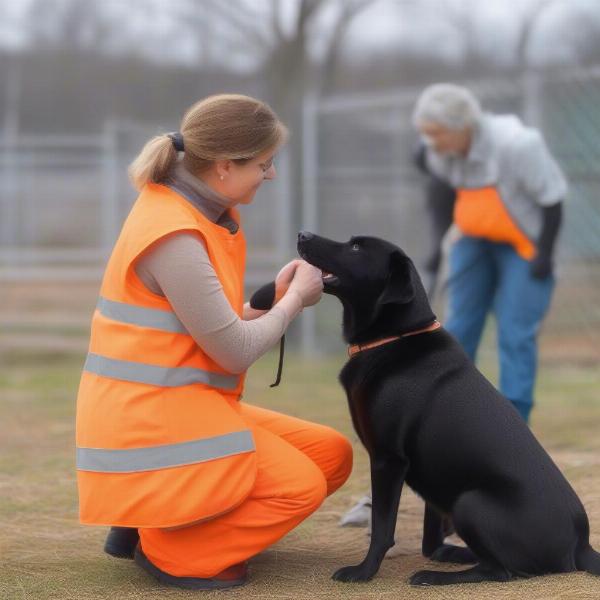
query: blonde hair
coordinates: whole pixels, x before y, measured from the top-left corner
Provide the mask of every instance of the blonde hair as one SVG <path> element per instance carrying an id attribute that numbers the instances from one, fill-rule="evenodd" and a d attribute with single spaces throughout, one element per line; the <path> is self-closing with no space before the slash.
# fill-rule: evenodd
<path id="1" fill-rule="evenodd" d="M 221 94 L 208 97 L 194 104 L 184 115 L 180 128 L 184 143 L 183 162 L 186 168 L 193 174 L 199 174 L 208 169 L 215 160 L 229 159 L 241 164 L 268 150 L 276 148 L 287 140 L 288 130 L 267 103 L 248 96 L 233 94 Z M 129 167 L 128 172 L 133 185 L 139 190 L 148 182 L 162 182 L 166 177 L 179 156 L 168 133 L 153 138 L 147 142 L 140 153 Z"/>

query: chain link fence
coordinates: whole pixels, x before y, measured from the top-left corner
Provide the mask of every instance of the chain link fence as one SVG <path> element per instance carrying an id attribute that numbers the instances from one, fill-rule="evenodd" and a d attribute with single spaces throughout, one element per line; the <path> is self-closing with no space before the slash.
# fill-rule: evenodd
<path id="1" fill-rule="evenodd" d="M 518 78 L 461 82 L 475 91 L 486 111 L 518 114 L 526 124 L 538 127 L 567 176 L 570 184 L 558 253 L 558 284 L 552 307 L 541 338 L 542 358 L 546 360 L 597 362 L 600 357 L 600 186 L 600 67 L 546 72 L 529 72 Z M 422 88 L 405 88 L 396 92 L 328 98 L 318 104 L 312 114 L 312 125 L 319 135 L 314 148 L 318 210 L 314 226 L 325 236 L 347 240 L 351 234 L 371 234 L 386 238 L 403 247 L 419 266 L 429 252 L 428 227 L 424 204 L 424 179 L 412 162 L 418 139 L 411 125 L 412 108 Z M 335 346 L 335 331 L 339 332 L 339 307 L 321 302 L 317 318 L 317 344 L 319 348 Z M 442 293 L 436 299 L 438 314 L 443 317 L 444 298 Z M 487 333 L 482 351 L 491 351 L 493 338 Z"/>
<path id="2" fill-rule="evenodd" d="M 105 261 L 136 195 L 127 180 L 126 167 L 150 136 L 167 129 L 110 119 L 98 136 L 25 136 L 0 139 L 0 284 L 22 281 L 99 283 Z M 395 91 L 320 99 L 307 96 L 304 123 L 304 228 L 338 239 L 347 239 L 354 234 L 370 234 L 386 238 L 402 246 L 420 265 L 428 251 L 428 225 L 424 208 L 424 178 L 412 164 L 417 139 L 410 122 L 413 104 L 422 89 L 405 88 Z M 519 114 L 527 124 L 539 127 L 571 183 L 558 257 L 558 285 L 550 315 L 543 327 L 542 358 L 579 361 L 599 361 L 600 357 L 600 69 L 593 68 L 527 73 L 523 77 L 465 82 L 479 96 L 486 111 Z M 277 159 L 278 179 L 263 186 L 252 206 L 241 208 L 249 243 L 247 284 L 250 291 L 271 278 L 289 257 L 294 242 L 287 239 L 291 221 L 290 164 L 285 151 Z M 314 311 L 306 311 L 295 333 L 308 355 L 341 350 L 341 306 L 334 298 L 325 298 Z M 435 299 L 439 315 L 443 316 L 444 297 Z"/>

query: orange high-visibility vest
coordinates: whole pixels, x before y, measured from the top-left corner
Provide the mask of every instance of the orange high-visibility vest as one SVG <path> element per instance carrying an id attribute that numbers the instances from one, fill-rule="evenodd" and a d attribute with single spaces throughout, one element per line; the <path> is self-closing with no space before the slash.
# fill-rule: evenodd
<path id="1" fill-rule="evenodd" d="M 510 214 L 495 187 L 485 187 L 472 189 L 462 188 L 457 190 L 457 196 L 454 211 L 454 221 L 460 230 L 466 235 L 484 238 L 496 242 L 511 244 L 519 255 L 526 260 L 530 260 L 535 256 L 536 250 L 535 245 L 522 231 Z"/>
<path id="2" fill-rule="evenodd" d="M 239 401 L 245 376 L 228 373 L 203 352 L 178 319 L 167 299 L 148 290 L 136 275 L 133 263 L 156 241 L 177 231 L 197 232 L 205 242 L 212 265 L 234 310 L 241 316 L 243 308 L 243 278 L 245 266 L 245 238 L 241 228 L 234 234 L 209 220 L 187 200 L 163 185 L 148 184 L 142 191 L 125 222 L 108 263 L 101 288 L 99 301 L 93 316 L 89 351 L 81 379 L 77 401 L 76 456 L 81 523 L 138 527 L 172 527 L 210 518 L 230 510 L 247 498 L 256 478 L 256 454 L 251 432 L 239 414 Z M 238 211 L 232 211 L 233 217 L 239 222 Z"/>

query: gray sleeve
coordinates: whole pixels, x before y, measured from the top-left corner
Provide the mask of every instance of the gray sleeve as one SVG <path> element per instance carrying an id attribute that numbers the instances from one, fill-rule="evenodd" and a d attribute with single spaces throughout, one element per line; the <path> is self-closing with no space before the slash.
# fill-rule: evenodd
<path id="1" fill-rule="evenodd" d="M 521 142 L 514 152 L 513 159 L 518 176 L 520 186 L 541 206 L 550 206 L 566 198 L 568 187 L 564 174 L 549 150 L 541 134 L 536 131 L 532 131 Z"/>
<path id="2" fill-rule="evenodd" d="M 426 148 L 425 153 L 425 165 L 428 172 L 444 182 L 456 188 L 456 181 L 451 181 L 452 177 L 452 170 L 451 166 L 452 162 L 449 158 L 441 155 L 430 148 Z"/>
<path id="3" fill-rule="evenodd" d="M 136 262 L 136 272 L 140 278 L 152 291 L 153 282 L 159 286 L 161 294 L 168 299 L 174 311 L 187 330 L 201 348 L 216 362 L 231 373 L 242 373 L 280 339 L 290 322 L 296 315 L 276 306 L 262 316 L 250 321 L 240 319 L 230 304 L 210 260 L 204 243 L 199 236 L 189 232 L 182 232 L 163 238 Z"/>

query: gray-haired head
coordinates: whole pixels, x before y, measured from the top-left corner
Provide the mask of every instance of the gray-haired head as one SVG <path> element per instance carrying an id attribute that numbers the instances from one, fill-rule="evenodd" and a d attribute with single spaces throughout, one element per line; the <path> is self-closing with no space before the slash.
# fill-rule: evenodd
<path id="1" fill-rule="evenodd" d="M 451 129 L 459 130 L 471 127 L 477 123 L 481 117 L 482 110 L 478 100 L 470 90 L 464 87 L 448 83 L 439 83 L 427 87 L 420 95 L 415 106 L 412 118 L 414 126 L 418 128 L 421 123 L 435 123 Z"/>

